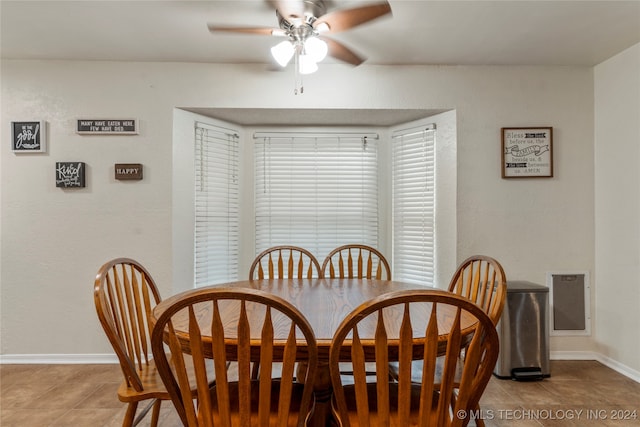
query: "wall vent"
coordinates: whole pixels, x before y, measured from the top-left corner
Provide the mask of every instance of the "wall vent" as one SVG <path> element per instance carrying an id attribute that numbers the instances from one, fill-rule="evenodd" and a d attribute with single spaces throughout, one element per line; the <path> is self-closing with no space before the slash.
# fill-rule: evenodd
<path id="1" fill-rule="evenodd" d="M 549 288 L 550 306 L 550 335 L 561 336 L 587 336 L 591 334 L 590 297 L 589 272 L 581 271 L 579 272 L 547 272 L 547 284 Z"/>

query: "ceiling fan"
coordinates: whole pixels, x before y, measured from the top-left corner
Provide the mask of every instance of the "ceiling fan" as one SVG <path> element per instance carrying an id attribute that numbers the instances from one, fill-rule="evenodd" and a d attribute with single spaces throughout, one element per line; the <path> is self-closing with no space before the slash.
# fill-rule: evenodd
<path id="1" fill-rule="evenodd" d="M 239 27 L 208 24 L 208 28 L 212 33 L 223 32 L 278 36 L 287 39 L 271 48 L 272 54 L 277 62 L 284 68 L 294 57 L 296 78 L 296 95 L 299 75 L 312 73 L 318 69 L 317 64 L 327 55 L 355 66 L 360 65 L 365 59 L 341 43 L 325 35 L 344 31 L 391 13 L 391 7 L 387 1 L 381 1 L 347 9 L 328 11 L 324 0 L 269 0 L 270 4 L 274 7 L 280 28 L 260 27 Z M 301 93 L 304 90 L 300 84 Z"/>

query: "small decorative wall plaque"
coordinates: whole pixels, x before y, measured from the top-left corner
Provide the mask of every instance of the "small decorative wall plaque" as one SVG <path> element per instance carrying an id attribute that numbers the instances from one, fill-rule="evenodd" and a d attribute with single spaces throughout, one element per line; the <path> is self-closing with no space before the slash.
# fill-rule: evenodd
<path id="1" fill-rule="evenodd" d="M 142 180 L 143 176 L 143 164 L 132 164 L 128 163 L 126 164 L 115 164 L 115 180 Z"/>
<path id="2" fill-rule="evenodd" d="M 125 135 L 138 134 L 137 120 L 133 119 L 77 119 L 76 133 L 81 134 L 102 134 Z"/>
<path id="3" fill-rule="evenodd" d="M 529 127 L 527 128 L 502 128 L 502 178 L 552 177 L 553 177 L 553 164 L 552 127 Z"/>
<path id="4" fill-rule="evenodd" d="M 56 187 L 65 188 L 85 188 L 85 162 L 56 162 Z"/>
<path id="5" fill-rule="evenodd" d="M 42 121 L 22 121 L 18 122 L 11 122 L 11 131 L 12 135 L 11 139 L 12 143 L 12 151 L 18 153 L 38 153 L 46 151 L 46 122 Z"/>

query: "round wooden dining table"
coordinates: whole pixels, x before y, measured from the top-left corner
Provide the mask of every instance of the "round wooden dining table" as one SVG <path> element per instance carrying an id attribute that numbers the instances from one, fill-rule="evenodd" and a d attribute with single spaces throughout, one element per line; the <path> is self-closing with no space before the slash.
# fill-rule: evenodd
<path id="1" fill-rule="evenodd" d="M 322 279 L 270 279 L 238 281 L 214 285 L 210 287 L 249 288 L 262 290 L 280 297 L 290 302 L 303 313 L 312 327 L 317 340 L 319 365 L 314 384 L 315 406 L 309 426 L 327 426 L 331 416 L 330 400 L 332 395 L 329 368 L 329 350 L 333 336 L 343 319 L 358 306 L 376 297 L 390 292 L 404 290 L 435 289 L 399 281 L 368 279 L 324 278 Z M 153 311 L 151 319 L 152 324 L 169 305 L 192 292 L 197 292 L 207 288 L 202 287 L 175 295 L 159 303 Z M 446 335 L 450 328 L 450 322 L 454 316 L 445 310 L 438 310 L 438 327 L 442 329 L 440 335 Z M 172 323 L 176 331 L 188 336 L 186 316 L 183 324 L 179 320 Z M 198 313 L 199 323 L 206 325 L 211 321 L 211 313 Z M 375 325 L 372 325 L 370 335 L 365 329 L 359 333 L 365 344 L 367 337 L 373 337 Z M 396 316 L 386 316 L 393 323 L 395 317 L 399 330 L 401 319 L 401 312 Z M 349 351 L 345 351 L 344 362 L 350 361 Z M 229 313 L 229 322 L 234 324 L 234 313 Z M 446 347 L 446 338 L 442 338 L 441 345 Z M 374 361 L 373 350 L 368 359 Z M 425 308 L 424 320 L 430 311 Z M 282 338 L 283 344 L 286 339 L 285 334 Z M 464 319 L 461 326 L 465 328 Z"/>

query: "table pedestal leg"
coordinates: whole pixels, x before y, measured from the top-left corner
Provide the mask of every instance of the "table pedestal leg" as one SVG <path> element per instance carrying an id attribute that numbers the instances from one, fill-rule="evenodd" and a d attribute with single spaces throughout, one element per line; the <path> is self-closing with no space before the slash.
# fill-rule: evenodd
<path id="1" fill-rule="evenodd" d="M 325 427 L 331 425 L 332 416 L 331 407 L 332 388 L 331 386 L 329 366 L 328 363 L 319 362 L 317 373 L 314 384 L 315 407 L 307 425 L 310 427 Z M 297 377 L 299 381 L 304 381 L 306 369 L 306 365 L 299 362 L 297 370 Z"/>

